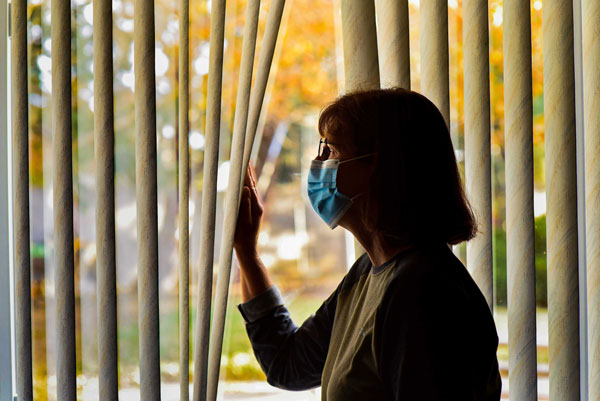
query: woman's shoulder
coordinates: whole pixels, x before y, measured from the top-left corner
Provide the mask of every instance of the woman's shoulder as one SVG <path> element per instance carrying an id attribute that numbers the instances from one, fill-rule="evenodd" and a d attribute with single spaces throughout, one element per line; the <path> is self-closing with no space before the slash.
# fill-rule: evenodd
<path id="1" fill-rule="evenodd" d="M 454 275 L 458 273 L 456 263 L 458 261 L 447 246 L 443 244 L 419 244 L 412 248 L 410 251 L 406 252 L 397 260 L 394 273 L 395 279 L 411 285 L 421 282 L 430 282 L 438 279 L 443 276 Z"/>
<path id="2" fill-rule="evenodd" d="M 388 290 L 390 296 L 408 296 L 414 299 L 423 297 L 428 301 L 433 303 L 440 302 L 461 302 L 475 303 L 485 302 L 483 296 L 462 262 L 453 254 L 451 249 L 445 244 L 427 244 L 417 246 L 397 262 L 394 273 L 394 277 L 391 281 Z"/>
<path id="3" fill-rule="evenodd" d="M 481 335 L 494 347 L 498 340 L 492 315 L 483 295 L 460 260 L 452 252 L 448 247 L 422 247 L 397 263 L 395 276 L 388 286 L 378 312 L 378 317 L 395 325 L 404 325 L 407 318 L 410 322 L 415 319 L 422 322 L 424 326 L 439 326 L 447 328 L 454 327 L 456 332 L 468 337 Z"/>

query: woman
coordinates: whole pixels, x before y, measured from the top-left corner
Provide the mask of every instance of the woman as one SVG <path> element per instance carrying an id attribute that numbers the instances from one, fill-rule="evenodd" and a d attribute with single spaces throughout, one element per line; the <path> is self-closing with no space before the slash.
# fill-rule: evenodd
<path id="1" fill-rule="evenodd" d="M 350 230 L 366 251 L 355 263 L 334 292 L 299 328 L 292 321 L 258 254 L 257 241 L 263 208 L 257 194 L 254 178 L 249 170 L 243 191 L 235 242 L 235 250 L 241 267 L 243 304 L 239 305 L 256 356 L 270 384 L 284 389 L 299 390 L 322 386 L 322 399 L 330 401 L 368 400 L 500 400 L 501 384 L 496 355 L 498 340 L 492 316 L 483 296 L 460 261 L 450 251 L 448 246 L 472 239 L 476 234 L 475 218 L 463 191 L 449 133 L 441 114 L 431 102 L 417 93 L 401 89 L 387 89 L 351 93 L 341 97 L 324 109 L 319 120 L 321 143 L 318 156 L 311 164 L 308 182 L 309 197 L 315 210 L 332 229 L 338 225 Z"/>

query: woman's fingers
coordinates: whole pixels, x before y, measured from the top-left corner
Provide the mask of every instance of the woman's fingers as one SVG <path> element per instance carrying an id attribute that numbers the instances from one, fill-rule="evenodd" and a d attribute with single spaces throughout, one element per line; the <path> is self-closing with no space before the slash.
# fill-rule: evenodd
<path id="1" fill-rule="evenodd" d="M 250 190 L 251 195 L 252 199 L 251 204 L 252 208 L 253 218 L 259 223 L 263 213 L 263 205 L 259 195 L 256 187 L 256 183 L 254 179 L 253 172 L 251 177 L 253 184 Z"/>
<path id="2" fill-rule="evenodd" d="M 251 168 L 251 166 L 249 165 L 245 175 L 244 184 L 245 186 L 252 187 Z"/>
<path id="3" fill-rule="evenodd" d="M 253 218 L 253 222 L 258 225 L 260 223 L 263 213 L 263 206 L 258 197 L 258 194 L 254 191 L 251 190 L 251 195 L 252 199 L 251 204 L 251 211 Z"/>
<path id="4" fill-rule="evenodd" d="M 248 171 L 252 184 L 253 187 L 256 188 L 255 172 L 252 166 L 249 163 Z"/>
<path id="5" fill-rule="evenodd" d="M 245 178 L 245 184 L 242 189 L 234 246 L 237 252 L 245 252 L 245 250 L 251 250 L 255 248 L 257 244 L 258 233 L 263 212 L 263 206 L 261 202 L 256 188 L 256 184 L 251 167 L 249 165 Z"/>
<path id="6" fill-rule="evenodd" d="M 253 223 L 252 202 L 251 189 L 247 186 L 243 186 L 242 199 L 243 209 L 239 213 L 244 213 L 245 223 L 251 226 Z"/>
<path id="7" fill-rule="evenodd" d="M 242 191 L 235 235 L 234 240 L 234 248 L 238 251 L 251 248 L 251 241 L 253 229 L 252 230 L 253 223 L 250 191 L 248 187 L 244 186 Z"/>
<path id="8" fill-rule="evenodd" d="M 252 212 L 251 197 L 249 189 L 246 185 L 242 189 L 240 202 L 240 206 L 238 214 L 237 226 L 237 230 L 243 230 L 252 223 Z"/>
<path id="9" fill-rule="evenodd" d="M 240 209 L 239 209 L 237 225 L 238 227 L 236 231 L 241 233 L 244 232 L 249 233 L 258 231 L 264 209 L 261 201 L 259 197 L 251 166 L 249 166 L 246 172 L 245 180 L 245 184 L 242 189 L 240 200 Z"/>

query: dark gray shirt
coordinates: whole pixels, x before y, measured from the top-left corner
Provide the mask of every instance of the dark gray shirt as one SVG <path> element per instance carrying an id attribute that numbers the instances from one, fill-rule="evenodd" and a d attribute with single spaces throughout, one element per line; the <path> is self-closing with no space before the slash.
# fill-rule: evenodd
<path id="1" fill-rule="evenodd" d="M 366 254 L 359 258 L 337 288 L 318 310 L 299 327 L 295 326 L 275 286 L 239 307 L 247 323 L 246 328 L 256 356 L 270 384 L 290 390 L 303 390 L 322 385 L 322 399 L 330 401 L 355 400 L 500 400 L 501 383 L 496 354 L 498 339 L 492 316 L 483 296 L 462 264 L 444 244 L 435 246 L 416 247 L 401 253 L 382 266 L 374 267 Z"/>

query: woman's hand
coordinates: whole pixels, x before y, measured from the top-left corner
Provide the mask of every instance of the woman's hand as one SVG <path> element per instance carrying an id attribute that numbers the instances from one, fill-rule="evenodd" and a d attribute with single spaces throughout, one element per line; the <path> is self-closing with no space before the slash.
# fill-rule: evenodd
<path id="1" fill-rule="evenodd" d="M 238 259 L 245 260 L 258 258 L 257 244 L 260 226 L 264 209 L 262 202 L 260 199 L 256 186 L 253 169 L 249 165 L 246 174 L 244 186 L 241 195 L 241 199 L 234 241 L 234 246 Z"/>
<path id="2" fill-rule="evenodd" d="M 253 169 L 249 166 L 246 174 L 244 187 L 242 191 L 235 236 L 234 239 L 234 247 L 240 266 L 241 273 L 242 301 L 246 302 L 251 299 L 260 294 L 273 285 L 264 266 L 259 257 L 257 247 L 259 231 L 264 208 L 257 191 Z"/>

